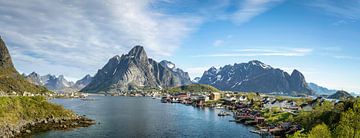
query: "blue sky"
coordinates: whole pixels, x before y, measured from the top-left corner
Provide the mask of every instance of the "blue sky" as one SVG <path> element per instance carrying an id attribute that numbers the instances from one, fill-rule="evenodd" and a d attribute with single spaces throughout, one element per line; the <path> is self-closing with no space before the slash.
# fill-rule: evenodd
<path id="1" fill-rule="evenodd" d="M 123 0 L 114 1 L 110 0 L 98 1 L 93 0 L 85 1 L 57 0 L 52 1 L 38 0 L 24 0 L 14 1 L 0 0 L 0 34 L 7 44 L 12 55 L 16 68 L 21 72 L 29 73 L 35 71 L 41 74 L 64 74 L 68 79 L 75 80 L 89 74 L 93 75 L 106 63 L 109 58 L 126 53 L 133 46 L 139 44 L 144 46 L 149 56 L 159 61 L 165 59 L 174 62 L 177 66 L 190 73 L 191 77 L 201 76 L 203 72 L 212 66 L 218 67 L 230 64 L 246 62 L 254 59 L 259 60 L 274 67 L 290 72 L 294 69 L 300 70 L 305 76 L 307 81 L 331 88 L 360 92 L 360 21 L 360 0 L 354 0 L 213 0 L 135 0 L 131 1 Z"/>

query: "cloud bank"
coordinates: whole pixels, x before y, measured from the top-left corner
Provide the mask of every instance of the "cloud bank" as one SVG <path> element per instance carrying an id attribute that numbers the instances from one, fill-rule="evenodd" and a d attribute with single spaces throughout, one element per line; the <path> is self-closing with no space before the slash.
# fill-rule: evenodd
<path id="1" fill-rule="evenodd" d="M 96 69 L 100 68 L 109 58 L 115 55 L 127 52 L 133 46 L 139 44 L 145 46 L 149 56 L 169 56 L 176 49 L 180 46 L 181 42 L 188 34 L 192 32 L 201 21 L 198 17 L 190 16 L 184 17 L 164 14 L 150 7 L 153 1 L 147 0 L 137 0 L 129 1 L 125 0 L 113 1 L 108 0 L 100 1 L 93 0 L 85 1 L 67 1 L 57 0 L 51 1 L 37 0 L 27 1 L 24 0 L 20 1 L 0 1 L 0 24 L 1 28 L 0 33 L 5 40 L 13 56 L 15 64 L 20 71 L 25 71 L 29 72 L 34 70 L 43 73 L 63 74 L 71 77 L 80 78 L 87 73 L 95 73 Z"/>

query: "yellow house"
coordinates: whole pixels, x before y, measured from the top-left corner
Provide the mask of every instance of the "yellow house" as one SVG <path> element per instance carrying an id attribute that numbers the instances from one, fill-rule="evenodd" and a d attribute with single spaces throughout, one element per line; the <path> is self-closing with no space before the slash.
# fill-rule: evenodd
<path id="1" fill-rule="evenodd" d="M 219 100 L 221 98 L 221 94 L 217 92 L 214 92 L 210 94 L 210 100 Z"/>

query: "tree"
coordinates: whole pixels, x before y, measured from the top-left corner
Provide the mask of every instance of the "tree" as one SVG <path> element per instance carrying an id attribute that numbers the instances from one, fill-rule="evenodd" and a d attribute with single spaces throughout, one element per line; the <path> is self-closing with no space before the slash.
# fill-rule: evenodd
<path id="1" fill-rule="evenodd" d="M 360 99 L 358 98 L 353 104 L 353 109 L 349 109 L 348 111 L 342 113 L 341 116 L 339 124 L 336 128 L 336 136 L 339 137 L 356 138 L 360 137 Z"/>
<path id="2" fill-rule="evenodd" d="M 321 124 L 320 124 L 316 126 L 309 132 L 308 137 L 309 138 L 331 138 L 331 133 L 327 125 L 323 123 Z"/>
<path id="3" fill-rule="evenodd" d="M 301 131 L 297 131 L 292 135 L 288 135 L 285 137 L 292 138 L 307 138 L 307 135 L 300 132 Z"/>

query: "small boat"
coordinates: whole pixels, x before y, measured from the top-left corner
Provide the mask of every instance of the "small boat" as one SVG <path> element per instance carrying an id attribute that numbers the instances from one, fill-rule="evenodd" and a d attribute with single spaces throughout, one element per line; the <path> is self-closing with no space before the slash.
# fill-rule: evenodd
<path id="1" fill-rule="evenodd" d="M 162 97 L 161 100 L 162 103 L 167 103 L 168 101 L 167 102 L 167 97 Z"/>
<path id="2" fill-rule="evenodd" d="M 219 114 L 218 112 L 218 116 L 229 116 L 231 114 L 223 111 L 222 110 Z"/>

